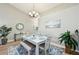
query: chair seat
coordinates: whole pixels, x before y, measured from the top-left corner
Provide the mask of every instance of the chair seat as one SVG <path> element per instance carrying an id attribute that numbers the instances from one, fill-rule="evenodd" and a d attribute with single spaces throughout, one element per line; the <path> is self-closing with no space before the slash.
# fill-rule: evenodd
<path id="1" fill-rule="evenodd" d="M 28 45 L 28 46 L 32 48 L 36 46 L 35 45 L 27 41 L 23 41 L 24 43 Z"/>
<path id="2" fill-rule="evenodd" d="M 44 48 L 45 47 L 45 43 L 44 43 L 39 46 Z"/>

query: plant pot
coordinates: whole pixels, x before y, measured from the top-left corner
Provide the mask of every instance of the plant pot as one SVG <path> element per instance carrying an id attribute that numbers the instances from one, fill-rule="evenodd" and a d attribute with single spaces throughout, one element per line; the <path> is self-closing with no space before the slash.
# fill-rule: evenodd
<path id="1" fill-rule="evenodd" d="M 76 51 L 71 49 L 69 46 L 65 46 L 65 53 L 73 55 L 79 55 L 79 52 Z"/>
<path id="2" fill-rule="evenodd" d="M 1 40 L 2 44 L 3 45 L 7 44 L 7 40 L 9 40 L 5 37 L 4 36 Z"/>
<path id="3" fill-rule="evenodd" d="M 69 46 L 65 46 L 65 53 L 72 54 L 71 48 Z"/>

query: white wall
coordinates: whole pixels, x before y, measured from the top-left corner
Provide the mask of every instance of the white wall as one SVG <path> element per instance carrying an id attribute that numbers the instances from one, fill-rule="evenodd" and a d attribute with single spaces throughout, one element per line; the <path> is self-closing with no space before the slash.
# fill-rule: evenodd
<path id="1" fill-rule="evenodd" d="M 57 12 L 58 13 L 53 13 L 51 12 L 50 14 L 43 16 L 41 16 L 40 20 L 38 21 L 40 21 L 39 25 L 41 33 L 47 33 L 53 35 L 60 36 L 56 33 L 60 33 L 59 34 L 63 31 L 70 30 L 71 32 L 78 28 L 79 24 L 78 25 L 79 21 L 79 15 L 78 17 L 79 13 L 79 6 L 74 7 L 70 8 L 69 8 L 65 10 Z M 59 20 L 57 19 L 61 19 L 61 28 L 45 28 L 45 23 L 48 21 Z"/>
<path id="2" fill-rule="evenodd" d="M 32 24 L 30 19 L 24 14 L 20 11 L 13 7 L 7 4 L 0 4 L 0 26 L 5 25 L 8 27 L 12 27 L 12 32 L 11 32 L 9 36 L 8 34 L 8 39 L 11 40 L 13 40 L 13 37 L 14 33 L 18 33 L 20 31 L 16 30 L 16 29 L 15 25 L 18 23 L 23 23 L 24 25 L 24 30 L 21 32 L 32 32 Z"/>
<path id="3" fill-rule="evenodd" d="M 73 34 L 74 30 L 79 29 L 79 5 L 77 6 L 76 6 L 69 8 L 59 11 L 58 11 L 54 13 L 53 11 L 45 15 L 41 16 L 40 21 L 39 19 L 40 23 L 39 21 L 39 28 L 40 26 L 39 31 L 40 32 L 42 32 L 40 33 L 45 34 L 49 36 L 55 37 L 59 37 L 60 34 L 68 30 L 72 32 Z M 57 20 L 60 19 L 61 21 L 61 28 L 45 28 L 45 26 L 46 22 L 56 20 Z M 56 40 L 55 38 L 54 40 Z"/>

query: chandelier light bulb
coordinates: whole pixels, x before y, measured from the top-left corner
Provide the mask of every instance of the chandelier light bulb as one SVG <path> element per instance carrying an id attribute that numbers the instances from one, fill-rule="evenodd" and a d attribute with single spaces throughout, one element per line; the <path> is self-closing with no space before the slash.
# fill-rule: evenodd
<path id="1" fill-rule="evenodd" d="M 33 11 L 33 15 L 34 14 L 37 12 Z"/>
<path id="2" fill-rule="evenodd" d="M 38 14 L 40 13 L 36 13 L 36 16 L 40 15 Z"/>
<path id="3" fill-rule="evenodd" d="M 30 11 L 29 13 L 30 17 L 32 14 Z"/>

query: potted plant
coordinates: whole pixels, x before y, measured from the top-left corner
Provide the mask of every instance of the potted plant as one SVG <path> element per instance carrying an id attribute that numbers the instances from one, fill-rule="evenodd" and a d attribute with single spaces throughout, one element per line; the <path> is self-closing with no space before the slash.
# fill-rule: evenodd
<path id="1" fill-rule="evenodd" d="M 11 27 L 9 28 L 5 26 L 7 25 L 4 25 L 0 27 L 0 36 L 2 44 L 2 45 L 6 44 L 8 39 L 6 38 L 12 29 Z"/>
<path id="2" fill-rule="evenodd" d="M 65 45 L 65 53 L 67 53 L 72 54 L 72 51 L 75 51 L 78 46 L 78 44 L 76 40 L 74 39 L 70 33 L 70 31 L 69 31 L 62 33 L 62 35 L 58 38 L 60 39 L 60 43 L 64 43 Z"/>

